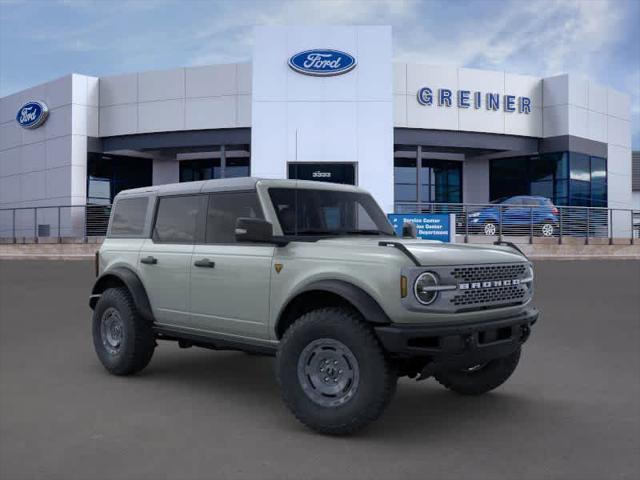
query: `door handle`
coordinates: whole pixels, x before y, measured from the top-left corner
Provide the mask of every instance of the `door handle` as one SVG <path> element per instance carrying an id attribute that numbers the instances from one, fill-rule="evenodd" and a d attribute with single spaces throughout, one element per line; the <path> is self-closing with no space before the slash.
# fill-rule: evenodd
<path id="1" fill-rule="evenodd" d="M 141 259 L 140 260 L 141 263 L 150 265 L 157 264 L 158 261 L 157 258 L 156 258 L 152 256 L 148 256 Z"/>
<path id="2" fill-rule="evenodd" d="M 205 259 L 198 260 L 193 263 L 197 267 L 215 268 L 215 262 L 208 260 L 210 259 L 204 258 Z"/>

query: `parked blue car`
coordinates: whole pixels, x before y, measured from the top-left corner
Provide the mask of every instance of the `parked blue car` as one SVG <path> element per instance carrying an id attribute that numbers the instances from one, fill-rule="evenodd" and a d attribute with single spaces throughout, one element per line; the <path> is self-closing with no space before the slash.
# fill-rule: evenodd
<path id="1" fill-rule="evenodd" d="M 511 234 L 530 235 L 532 225 L 534 235 L 541 235 L 547 237 L 553 236 L 557 231 L 559 222 L 558 218 L 559 212 L 557 208 L 548 198 L 537 196 L 514 196 L 516 197 L 503 198 L 490 202 L 496 206 L 489 206 L 468 214 L 469 230 L 478 231 L 488 236 L 497 235 L 500 231 L 500 220 L 502 224 L 502 232 Z"/>

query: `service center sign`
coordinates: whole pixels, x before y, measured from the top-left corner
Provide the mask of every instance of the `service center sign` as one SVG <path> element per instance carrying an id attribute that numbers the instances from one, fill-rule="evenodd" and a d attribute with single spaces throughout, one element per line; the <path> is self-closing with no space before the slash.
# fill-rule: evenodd
<path id="1" fill-rule="evenodd" d="M 417 237 L 424 240 L 432 240 L 455 243 L 455 214 L 388 214 L 388 217 L 397 235 L 402 235 L 402 229 L 405 222 L 413 223 L 416 227 L 417 233 Z"/>

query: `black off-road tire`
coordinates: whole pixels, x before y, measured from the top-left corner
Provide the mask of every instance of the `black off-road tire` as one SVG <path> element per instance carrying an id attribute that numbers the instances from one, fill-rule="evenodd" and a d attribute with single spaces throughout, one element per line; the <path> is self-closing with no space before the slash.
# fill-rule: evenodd
<path id="1" fill-rule="evenodd" d="M 110 373 L 121 376 L 134 374 L 145 368 L 151 360 L 156 344 L 151 324 L 139 315 L 132 298 L 127 289 L 123 288 L 111 288 L 103 292 L 94 309 L 92 325 L 93 343 L 98 357 L 102 364 Z M 114 310 L 120 318 L 121 324 L 121 340 L 118 347 L 109 349 L 105 342 L 101 331 L 102 323 L 106 320 L 105 311 L 113 314 Z"/>
<path id="2" fill-rule="evenodd" d="M 396 389 L 397 376 L 387 359 L 371 328 L 363 321 L 358 313 L 345 308 L 330 307 L 312 311 L 303 315 L 293 323 L 285 333 L 278 349 L 276 363 L 277 378 L 284 402 L 301 423 L 320 433 L 334 435 L 344 435 L 351 434 L 363 428 L 380 416 L 390 401 Z M 306 347 L 320 339 L 329 339 L 339 342 L 348 348 L 356 359 L 359 378 L 355 392 L 345 403 L 335 406 L 320 405 L 312 400 L 304 390 L 298 374 L 298 362 Z"/>
<path id="3" fill-rule="evenodd" d="M 515 352 L 505 357 L 492 360 L 476 369 L 449 371 L 439 373 L 433 376 L 439 383 L 450 390 L 463 395 L 480 395 L 490 391 L 502 385 L 514 372 L 518 364 L 522 350 L 519 347 Z"/>

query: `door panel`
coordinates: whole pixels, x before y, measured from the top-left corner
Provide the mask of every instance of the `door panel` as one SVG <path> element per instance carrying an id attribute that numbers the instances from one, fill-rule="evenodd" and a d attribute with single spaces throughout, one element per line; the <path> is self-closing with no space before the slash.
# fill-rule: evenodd
<path id="1" fill-rule="evenodd" d="M 190 267 L 194 244 L 203 240 L 204 236 L 203 226 L 207 205 L 207 197 L 203 195 L 177 195 L 158 198 L 157 210 L 151 238 L 146 240 L 139 255 L 139 267 L 156 321 L 163 324 L 181 326 L 187 325 L 189 319 L 189 299 Z"/>
<path id="2" fill-rule="evenodd" d="M 190 327 L 201 330 L 265 339 L 269 338 L 268 332 L 269 312 L 270 280 L 275 246 L 240 244 L 220 244 L 218 245 L 196 245 L 190 263 L 191 275 L 190 296 L 191 310 Z M 195 262 L 201 262 L 201 266 L 196 266 Z"/>
<path id="3" fill-rule="evenodd" d="M 185 325 L 189 319 L 189 297 L 188 292 L 191 258 L 194 246 L 183 244 L 156 244 L 150 239 L 146 239 L 140 252 L 138 269 L 149 298 L 150 304 L 155 318 L 158 323 L 174 325 Z M 144 263 L 143 260 L 149 257 L 155 259 L 157 263 Z"/>

